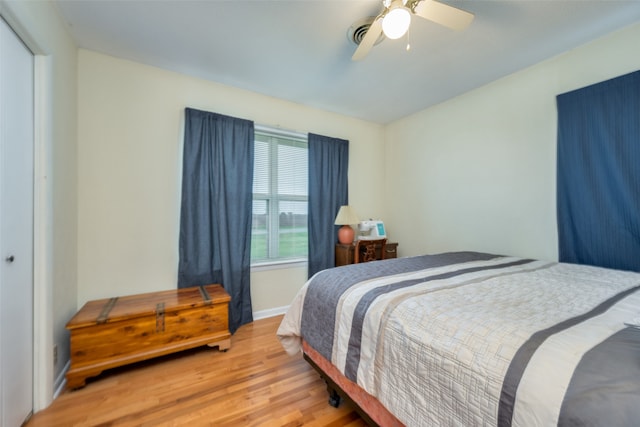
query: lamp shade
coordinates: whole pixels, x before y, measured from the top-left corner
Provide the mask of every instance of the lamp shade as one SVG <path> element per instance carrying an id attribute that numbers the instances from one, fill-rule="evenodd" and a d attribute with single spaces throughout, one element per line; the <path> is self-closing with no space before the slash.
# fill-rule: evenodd
<path id="1" fill-rule="evenodd" d="M 347 225 L 356 224 L 359 222 L 359 218 L 351 207 L 347 205 L 340 206 L 340 208 L 334 222 L 335 225 Z"/>
<path id="2" fill-rule="evenodd" d="M 387 15 L 383 18 L 382 27 L 385 36 L 390 39 L 397 39 L 403 36 L 407 31 L 409 27 L 411 19 L 411 12 L 406 8 L 402 6 L 391 9 Z"/>

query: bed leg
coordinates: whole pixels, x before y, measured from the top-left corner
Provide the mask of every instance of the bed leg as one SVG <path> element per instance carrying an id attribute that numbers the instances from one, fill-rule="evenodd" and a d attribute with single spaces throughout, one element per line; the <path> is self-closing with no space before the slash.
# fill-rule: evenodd
<path id="1" fill-rule="evenodd" d="M 333 388 L 327 384 L 327 388 L 329 395 L 328 404 L 335 408 L 338 408 L 341 402 L 341 398 L 337 391 Z"/>

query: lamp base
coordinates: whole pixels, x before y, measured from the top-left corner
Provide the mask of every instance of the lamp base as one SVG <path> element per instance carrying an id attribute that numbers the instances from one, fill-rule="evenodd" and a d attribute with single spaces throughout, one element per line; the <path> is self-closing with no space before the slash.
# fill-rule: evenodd
<path id="1" fill-rule="evenodd" d="M 338 240 L 340 244 L 348 245 L 353 243 L 354 238 L 355 236 L 355 232 L 351 226 L 347 225 L 343 225 L 338 231 Z"/>

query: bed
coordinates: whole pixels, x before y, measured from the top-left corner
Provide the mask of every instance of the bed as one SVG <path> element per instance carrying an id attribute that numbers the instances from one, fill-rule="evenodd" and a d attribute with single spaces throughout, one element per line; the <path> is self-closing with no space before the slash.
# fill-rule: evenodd
<path id="1" fill-rule="evenodd" d="M 472 252 L 457 252 L 372 262 L 329 269 L 318 273 L 303 286 L 285 315 L 276 334 L 289 354 L 301 354 L 324 375 L 332 391 L 351 398 L 364 412 L 372 424 L 418 426 L 452 425 L 469 426 L 524 426 L 577 425 L 640 426 L 640 273 Z"/>

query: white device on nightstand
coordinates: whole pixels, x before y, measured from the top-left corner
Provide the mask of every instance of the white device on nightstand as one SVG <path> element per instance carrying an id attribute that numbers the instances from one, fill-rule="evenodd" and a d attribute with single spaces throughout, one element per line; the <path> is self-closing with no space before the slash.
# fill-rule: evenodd
<path id="1" fill-rule="evenodd" d="M 383 221 L 379 220 L 370 220 L 366 221 L 361 221 L 358 226 L 359 233 L 358 234 L 358 238 L 364 240 L 381 239 L 387 237 L 385 227 Z"/>

